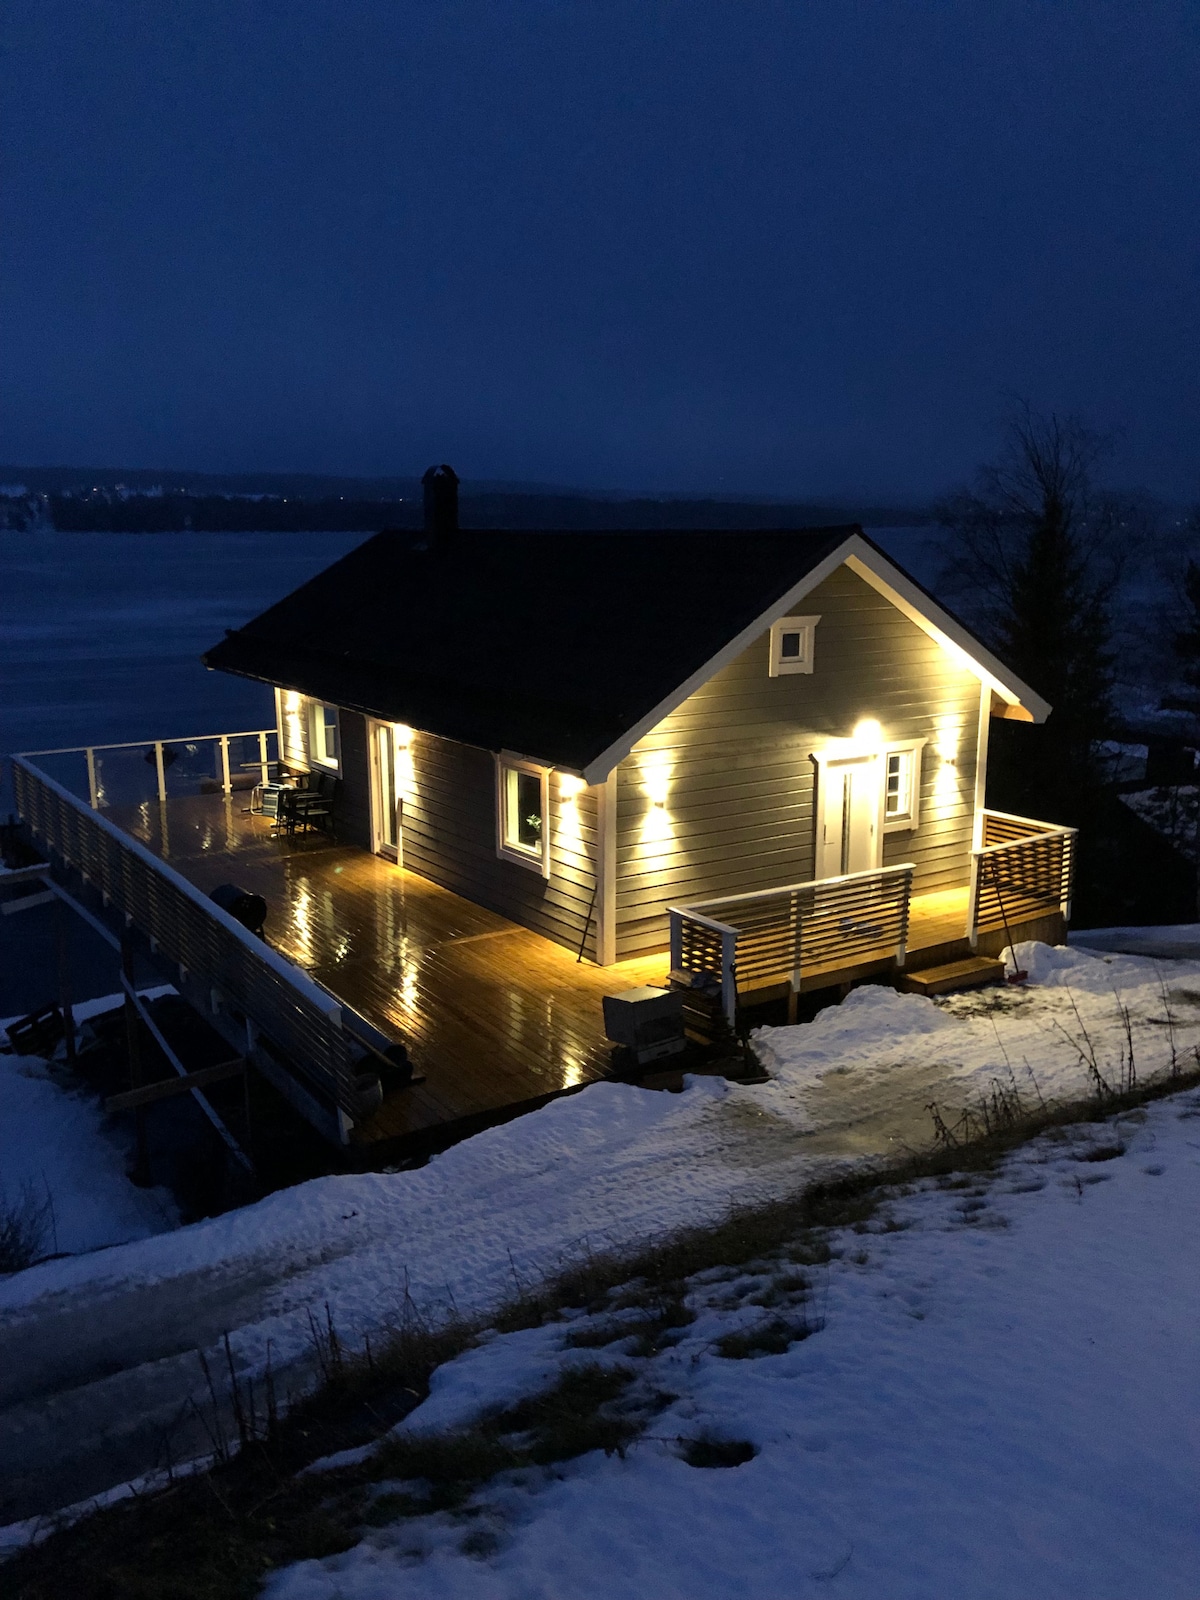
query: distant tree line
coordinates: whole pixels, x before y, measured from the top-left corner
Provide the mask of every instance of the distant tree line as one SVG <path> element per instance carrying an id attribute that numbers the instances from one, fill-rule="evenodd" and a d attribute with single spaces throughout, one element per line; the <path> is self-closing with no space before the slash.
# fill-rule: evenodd
<path id="1" fill-rule="evenodd" d="M 50 492 L 0 500 L 0 528 L 50 527 L 62 531 L 164 533 L 174 532 L 291 531 L 372 532 L 388 527 L 419 528 L 423 519 L 420 496 L 392 499 L 317 496 L 136 492 L 102 488 L 88 491 Z M 648 497 L 625 499 L 544 493 L 467 492 L 461 497 L 460 514 L 465 527 L 598 530 L 603 529 L 739 529 L 803 528 L 861 523 L 876 526 L 919 526 L 929 522 L 929 512 L 915 508 Z"/>

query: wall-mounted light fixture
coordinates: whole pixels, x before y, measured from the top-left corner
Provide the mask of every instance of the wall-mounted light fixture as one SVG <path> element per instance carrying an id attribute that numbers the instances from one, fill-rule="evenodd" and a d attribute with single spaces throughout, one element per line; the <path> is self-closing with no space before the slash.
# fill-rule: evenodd
<path id="1" fill-rule="evenodd" d="M 567 803 L 574 802 L 587 786 L 584 779 L 574 774 L 566 773 L 559 773 L 558 778 L 560 798 Z"/>
<path id="2" fill-rule="evenodd" d="M 643 768 L 643 782 L 646 795 L 654 806 L 664 809 L 669 792 L 671 771 L 670 766 L 664 763 L 656 763 Z"/>
<path id="3" fill-rule="evenodd" d="M 873 751 L 881 748 L 883 741 L 883 730 L 878 720 L 873 718 L 863 718 L 855 725 L 852 735 L 853 742 L 859 746 Z"/>

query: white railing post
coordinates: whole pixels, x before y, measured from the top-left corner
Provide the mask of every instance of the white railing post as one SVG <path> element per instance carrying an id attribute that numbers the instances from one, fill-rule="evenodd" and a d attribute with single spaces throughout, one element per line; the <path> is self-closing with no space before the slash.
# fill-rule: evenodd
<path id="1" fill-rule="evenodd" d="M 158 798 L 160 803 L 165 803 L 167 799 L 165 769 L 162 741 L 156 741 L 154 747 L 157 778 Z"/>
<path id="2" fill-rule="evenodd" d="M 267 731 L 259 731 L 259 745 L 261 769 L 261 780 L 264 787 L 269 783 Z"/>
<path id="3" fill-rule="evenodd" d="M 682 956 L 683 940 L 682 914 L 673 906 L 669 911 L 669 929 L 670 971 L 682 970 L 683 954 Z"/>
<path id="4" fill-rule="evenodd" d="M 220 748 L 223 792 L 227 797 L 232 793 L 232 789 L 229 762 L 229 744 L 227 735 L 222 735 L 219 742 Z"/>
<path id="5" fill-rule="evenodd" d="M 737 995 L 736 978 L 736 957 L 737 935 L 736 929 L 726 929 L 721 935 L 722 971 L 722 998 L 723 1008 L 731 1030 L 736 1030 Z"/>
<path id="6" fill-rule="evenodd" d="M 89 802 L 93 810 L 98 808 L 98 790 L 95 761 L 95 751 L 93 747 L 88 747 L 85 752 L 86 759 L 89 793 Z"/>

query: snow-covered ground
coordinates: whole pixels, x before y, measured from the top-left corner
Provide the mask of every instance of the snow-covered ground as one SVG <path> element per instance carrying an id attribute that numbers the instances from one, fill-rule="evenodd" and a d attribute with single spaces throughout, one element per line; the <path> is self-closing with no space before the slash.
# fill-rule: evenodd
<path id="1" fill-rule="evenodd" d="M 1011 1157 L 993 1178 L 928 1184 L 901 1195 L 863 1230 L 834 1234 L 835 1259 L 817 1271 L 805 1307 L 755 1304 L 795 1277 L 780 1260 L 692 1281 L 688 1304 L 695 1316 L 672 1347 L 646 1358 L 622 1342 L 597 1349 L 563 1348 L 579 1319 L 495 1338 L 439 1371 L 429 1399 L 400 1426 L 408 1431 L 455 1428 L 552 1382 L 566 1364 L 599 1358 L 635 1371 L 634 1388 L 675 1396 L 622 1458 L 600 1454 L 494 1481 L 462 1511 L 405 1519 L 374 1531 L 344 1556 L 290 1567 L 265 1585 L 267 1600 L 559 1600 L 773 1600 L 836 1595 L 852 1600 L 1194 1600 L 1200 1586 L 1200 1367 L 1195 1346 L 1200 1319 L 1200 1095 L 1193 1090 L 1112 1122 L 1041 1139 Z M 823 1324 L 785 1352 L 735 1360 L 718 1353 L 719 1338 L 780 1317 Z M 754 1458 L 728 1469 L 687 1465 L 683 1442 L 705 1436 L 754 1448 Z"/>
<path id="2" fill-rule="evenodd" d="M 19 1206 L 23 1201 L 42 1214 L 43 1252 L 73 1255 L 142 1238 L 178 1227 L 178 1211 L 168 1190 L 136 1188 L 126 1176 L 132 1153 L 123 1134 L 104 1113 L 95 1095 L 81 1088 L 66 1066 L 31 1056 L 0 1054 L 0 1204 Z M 119 1002 L 118 995 L 76 1007 L 79 1023 Z M 17 1019 L 0 1020 L 0 1038 L 7 1023 Z"/>
<path id="3" fill-rule="evenodd" d="M 457 1145 L 418 1170 L 325 1177 L 270 1196 L 252 1207 L 102 1251 L 44 1263 L 0 1282 L 0 1474 L 19 1473 L 32 1486 L 10 1501 L 14 1518 L 79 1500 L 161 1465 L 161 1440 L 204 1392 L 197 1348 L 220 1360 L 226 1330 L 241 1374 L 260 1375 L 269 1362 L 283 1384 L 303 1383 L 312 1369 L 310 1311 L 328 1309 L 345 1342 L 397 1322 L 411 1303 L 434 1322 L 448 1312 L 484 1317 L 521 1287 L 539 1282 L 585 1251 L 630 1250 L 677 1229 L 723 1218 L 730 1209 L 796 1192 L 824 1175 L 931 1144 L 931 1104 L 952 1129 L 965 1109 L 1085 1095 L 1098 1077 L 1115 1087 L 1135 1072 L 1141 1078 L 1195 1064 L 1200 1039 L 1200 961 L 1167 961 L 1029 944 L 1015 952 L 1028 983 L 931 1001 L 868 985 L 802 1027 L 765 1030 L 756 1038 L 771 1080 L 755 1087 L 694 1078 L 680 1095 L 605 1082 Z M 50 1425 L 53 1412 L 34 1395 L 69 1404 L 70 1430 Z M 127 1441 L 121 1469 L 114 1467 L 108 1439 L 115 1425 Z M 203 1441 L 179 1438 L 171 1445 L 175 1460 L 203 1450 Z"/>
<path id="4" fill-rule="evenodd" d="M 1121 1005 L 1127 1009 L 1139 1076 L 1168 1070 L 1172 1047 L 1184 1065 L 1200 1042 L 1200 962 L 1169 962 L 1029 944 L 1017 950 L 1029 984 L 932 1001 L 865 986 L 806 1026 L 762 1030 L 755 1039 L 772 1081 L 748 1088 L 697 1078 L 678 1096 L 605 1082 L 457 1145 L 416 1171 L 326 1177 L 277 1193 L 250 1207 L 92 1257 L 46 1263 L 0 1284 L 0 1333 L 62 1307 L 152 1288 L 166 1301 L 174 1293 L 212 1297 L 223 1284 L 253 1284 L 253 1310 L 241 1304 L 233 1345 L 247 1372 L 300 1357 L 309 1350 L 308 1307 L 327 1303 L 346 1339 L 395 1320 L 407 1294 L 428 1315 L 487 1312 L 521 1283 L 552 1273 L 582 1249 L 629 1248 L 677 1227 L 720 1217 L 730 1207 L 778 1196 L 863 1156 L 878 1157 L 929 1144 L 934 1129 L 926 1105 L 937 1102 L 948 1122 L 1000 1088 L 1026 1102 L 1079 1096 L 1089 1091 L 1088 1050 L 1115 1087 L 1127 1047 Z"/>

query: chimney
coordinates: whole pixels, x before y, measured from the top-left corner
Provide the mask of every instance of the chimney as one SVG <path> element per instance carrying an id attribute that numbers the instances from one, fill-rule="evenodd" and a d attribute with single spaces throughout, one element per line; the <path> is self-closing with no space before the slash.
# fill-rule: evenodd
<path id="1" fill-rule="evenodd" d="M 448 464 L 428 468 L 422 479 L 424 494 L 424 527 L 427 534 L 434 537 L 455 532 L 458 528 L 458 476 Z"/>

